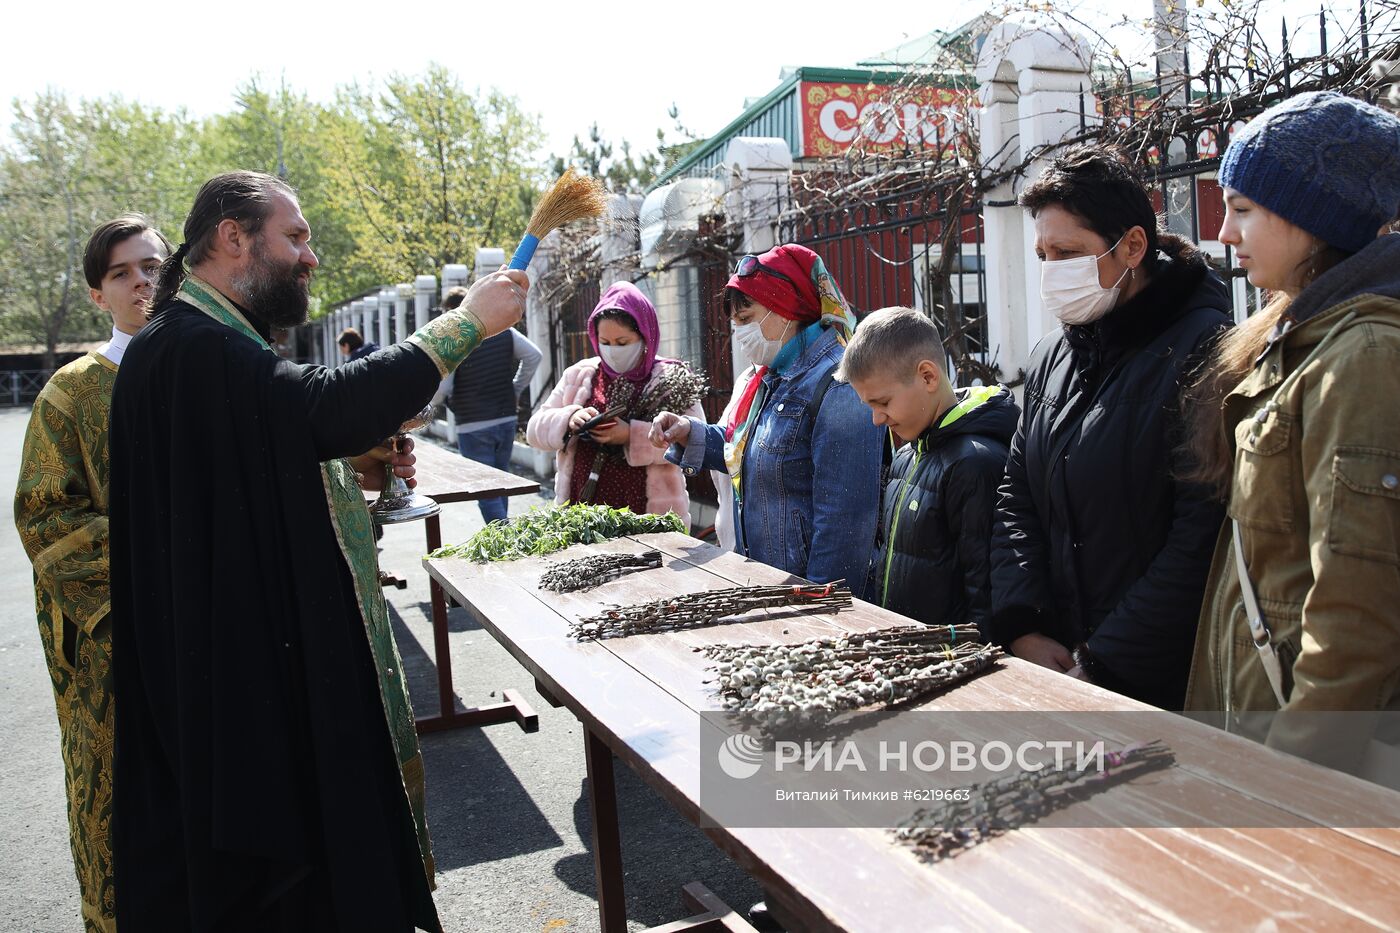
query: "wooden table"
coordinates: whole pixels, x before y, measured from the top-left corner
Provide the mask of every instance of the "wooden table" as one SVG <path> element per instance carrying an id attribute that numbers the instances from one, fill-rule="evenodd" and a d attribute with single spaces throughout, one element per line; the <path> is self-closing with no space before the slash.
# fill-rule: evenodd
<path id="1" fill-rule="evenodd" d="M 539 492 L 539 484 L 466 458 L 431 443 L 419 442 L 415 444 L 417 492 L 444 505 L 490 498 L 524 495 Z M 526 732 L 538 731 L 538 716 L 515 689 L 503 690 L 505 702 L 456 711 L 450 656 L 446 598 L 438 581 L 430 576 L 430 597 L 440 712 L 436 715 L 417 718 L 417 732 L 422 733 L 516 721 Z M 443 546 L 439 515 L 432 515 L 425 519 L 426 545 L 429 553 Z M 368 499 L 373 500 L 378 493 L 366 493 Z"/>
<path id="2" fill-rule="evenodd" d="M 601 928 L 608 933 L 627 929 L 611 756 L 622 759 L 757 880 L 803 929 L 821 930 L 1167 928 L 1171 929 L 1392 928 L 1400 925 L 1400 829 L 1329 828 L 1327 813 L 1369 814 L 1375 827 L 1400 827 L 1400 795 L 1176 716 L 1162 738 L 1176 754 L 1177 767 L 1154 775 L 1151 790 L 1122 784 L 1106 793 L 1158 807 L 1178 782 L 1210 782 L 1220 808 L 1248 822 L 1296 828 L 1022 828 L 935 865 L 924 864 L 881 829 L 725 827 L 708 818 L 699 797 L 701 712 L 720 709 L 705 680 L 704 659 L 692 647 L 719 642 L 793 642 L 834 633 L 907 624 L 908 620 L 865 603 L 835 615 L 765 618 L 697 630 L 579 643 L 567 636 L 566 623 L 607 603 L 625 603 L 736 585 L 787 582 L 787 575 L 681 535 L 656 535 L 573 549 L 551 557 L 488 565 L 456 560 L 426 561 L 430 574 L 531 672 L 545 697 L 569 708 L 583 723 Z M 992 671 L 919 705 L 922 710 L 1147 711 L 1136 702 L 1010 657 Z M 535 585 L 544 563 L 596 550 L 639 551 L 648 547 L 664 552 L 664 568 L 631 575 L 582 594 L 541 593 Z M 714 930 L 741 928 L 732 914 Z M 707 929 L 684 921 L 666 929 Z"/>

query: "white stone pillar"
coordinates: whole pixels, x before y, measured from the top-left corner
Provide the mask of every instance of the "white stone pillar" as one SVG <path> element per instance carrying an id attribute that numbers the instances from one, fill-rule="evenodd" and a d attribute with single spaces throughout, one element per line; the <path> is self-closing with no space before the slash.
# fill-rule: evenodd
<path id="1" fill-rule="evenodd" d="M 630 281 L 640 250 L 639 226 L 638 219 L 643 199 L 641 195 L 616 193 L 610 195 L 607 213 L 601 224 L 600 262 L 601 266 L 600 289 L 604 291 L 612 285 L 620 281 Z"/>
<path id="2" fill-rule="evenodd" d="M 1016 204 L 1016 185 L 1009 180 L 985 190 L 982 201 L 984 274 L 989 358 L 999 360 L 1004 379 L 1012 380 L 1029 353 L 1025 330 L 1027 285 L 1025 264 L 1021 260 L 1025 250 L 1025 229 L 1020 208 Z M 978 90 L 982 109 L 978 112 L 980 145 L 983 153 L 991 154 L 986 167 L 992 170 L 1015 164 L 1021 160 L 1019 141 L 1016 135 L 1019 119 L 1016 82 L 994 77 L 982 82 Z"/>
<path id="3" fill-rule="evenodd" d="M 360 298 L 352 301 L 350 306 L 349 321 L 346 326 L 354 329 L 358 332 L 363 330 L 364 299 Z"/>
<path id="4" fill-rule="evenodd" d="M 437 292 L 437 277 L 425 274 L 416 276 L 413 284 L 414 292 L 414 317 L 412 329 L 415 330 L 425 325 L 430 319 L 434 301 L 434 297 Z"/>
<path id="5" fill-rule="evenodd" d="M 412 283 L 399 283 L 395 288 L 395 308 L 394 329 L 392 337 L 394 342 L 401 342 L 407 338 L 411 332 L 409 328 L 409 309 L 413 301 L 414 289 Z"/>
<path id="6" fill-rule="evenodd" d="M 481 247 L 476 250 L 473 274 L 473 282 L 502 268 L 506 263 L 506 257 L 504 248 Z"/>
<path id="7" fill-rule="evenodd" d="M 1037 27 L 1015 22 L 1002 22 L 993 27 L 983 44 L 976 70 L 983 111 L 980 117 L 980 147 L 991 170 L 1019 165 L 1027 153 L 1062 142 L 1080 131 L 1082 93 L 1085 123 L 1097 122 L 1088 69 L 1089 47 L 1083 38 L 1053 27 Z M 989 356 L 998 360 L 1004 379 L 1013 379 L 1025 366 L 1032 347 L 1058 323 L 1043 311 L 1039 293 L 1040 263 L 1034 252 L 1034 221 L 1014 203 L 1021 190 L 1042 174 L 1051 157 L 1041 155 L 1020 175 L 983 194 L 984 254 Z"/>
<path id="8" fill-rule="evenodd" d="M 341 306 L 335 313 L 335 322 L 332 328 L 331 339 L 334 344 L 332 348 L 332 365 L 340 365 L 343 359 L 339 351 L 338 338 L 345 328 L 349 317 L 348 304 Z"/>
<path id="9" fill-rule="evenodd" d="M 377 319 L 377 342 L 381 348 L 391 345 L 393 341 L 391 334 L 391 322 L 396 309 L 397 297 L 397 288 L 390 286 L 380 289 Z"/>
<path id="10" fill-rule="evenodd" d="M 375 340 L 376 321 L 378 312 L 379 299 L 377 293 L 364 297 L 361 311 L 360 334 L 366 344 Z"/>
<path id="11" fill-rule="evenodd" d="M 470 284 L 470 269 L 464 264 L 447 264 L 442 267 L 441 274 L 441 293 L 438 308 L 441 308 L 441 300 L 445 299 L 448 291 L 455 286 L 466 286 Z"/>
<path id="12" fill-rule="evenodd" d="M 1173 109 L 1184 109 L 1188 103 L 1187 77 L 1187 31 L 1189 26 L 1187 6 L 1179 0 L 1154 0 L 1154 36 L 1156 65 L 1166 105 Z M 1164 211 L 1167 230 L 1196 241 L 1197 231 L 1193 226 L 1192 202 L 1196 180 L 1195 176 L 1170 180 L 1164 185 Z M 1174 136 L 1169 141 L 1165 155 L 1167 164 L 1181 164 L 1187 160 L 1186 140 Z"/>
<path id="13" fill-rule="evenodd" d="M 779 214 L 791 203 L 791 177 L 793 162 L 788 142 L 780 138 L 738 137 L 729 142 L 726 152 L 725 163 L 729 174 L 728 187 L 724 200 L 725 212 L 730 224 L 740 224 L 742 235 L 740 247 L 743 253 L 758 254 L 777 246 Z"/>
<path id="14" fill-rule="evenodd" d="M 728 188 L 724 197 L 724 210 L 730 225 L 737 224 L 741 232 L 740 254 L 760 254 L 778 245 L 779 221 L 782 210 L 791 205 L 791 177 L 793 162 L 788 142 L 780 138 L 738 137 L 729 142 L 724 161 L 728 170 Z M 735 385 L 750 362 L 742 348 L 735 343 L 731 333 L 731 360 Z"/>

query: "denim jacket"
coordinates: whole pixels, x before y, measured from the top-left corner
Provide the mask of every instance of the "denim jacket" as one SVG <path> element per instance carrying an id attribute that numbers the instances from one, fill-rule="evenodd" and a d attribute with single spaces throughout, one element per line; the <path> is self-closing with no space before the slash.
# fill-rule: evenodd
<path id="1" fill-rule="evenodd" d="M 857 596 L 862 596 L 874 544 L 880 503 L 883 431 L 872 423 L 870 412 L 847 383 L 831 381 L 816 412 L 809 409 L 844 351 L 834 332 L 815 323 L 784 347 L 764 378 L 768 386 L 767 398 L 750 432 L 742 467 L 742 504 L 735 506 L 736 549 L 738 553 L 818 583 L 844 578 Z M 691 476 L 703 468 L 724 472 L 724 428 L 694 420 L 686 447 L 674 444 L 666 457 Z"/>

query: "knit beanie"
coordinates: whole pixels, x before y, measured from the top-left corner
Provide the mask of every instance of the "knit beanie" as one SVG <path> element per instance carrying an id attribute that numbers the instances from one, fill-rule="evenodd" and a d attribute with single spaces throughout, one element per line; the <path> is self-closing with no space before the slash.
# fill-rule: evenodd
<path id="1" fill-rule="evenodd" d="M 1331 245 L 1347 252 L 1356 253 L 1376 238 L 1380 228 L 1400 216 L 1400 119 L 1368 103 L 1333 92 L 1311 92 L 1292 97 L 1264 111 L 1233 137 L 1223 158 L 1218 176 L 1222 187 L 1231 188 Z"/>

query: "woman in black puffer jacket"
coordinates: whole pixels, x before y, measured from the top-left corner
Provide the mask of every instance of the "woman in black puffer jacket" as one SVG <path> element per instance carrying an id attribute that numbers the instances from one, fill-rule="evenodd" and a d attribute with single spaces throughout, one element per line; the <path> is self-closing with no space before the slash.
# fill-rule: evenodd
<path id="1" fill-rule="evenodd" d="M 1167 709 L 1181 709 L 1205 581 L 1223 510 L 1206 489 L 1177 480 L 1187 469 L 1177 453 L 1183 434 L 1179 398 L 1182 387 L 1231 320 L 1228 291 L 1190 242 L 1158 231 L 1149 196 L 1125 161 L 1111 150 L 1092 146 L 1061 157 L 1021 198 L 1036 221 L 1036 252 L 1043 259 L 1042 298 L 1065 326 L 1039 342 L 1028 365 L 1023 414 L 1012 445 L 995 521 L 992 567 L 993 608 L 991 634 L 1015 655 Z"/>

